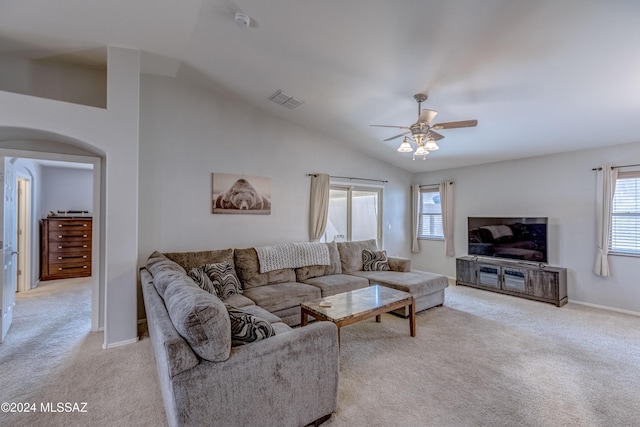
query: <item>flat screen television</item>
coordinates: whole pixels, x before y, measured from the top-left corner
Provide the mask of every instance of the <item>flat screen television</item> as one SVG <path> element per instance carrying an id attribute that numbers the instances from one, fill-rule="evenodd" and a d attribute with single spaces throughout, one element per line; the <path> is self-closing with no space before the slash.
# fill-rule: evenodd
<path id="1" fill-rule="evenodd" d="M 469 255 L 500 258 L 539 263 L 547 263 L 547 228 L 548 218 L 544 217 L 468 217 L 468 251 Z"/>

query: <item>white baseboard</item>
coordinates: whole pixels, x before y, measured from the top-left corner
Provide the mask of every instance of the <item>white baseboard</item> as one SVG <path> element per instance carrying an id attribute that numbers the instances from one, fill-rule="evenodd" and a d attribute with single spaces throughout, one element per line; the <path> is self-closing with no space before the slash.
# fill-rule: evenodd
<path id="1" fill-rule="evenodd" d="M 640 312 L 637 312 L 628 310 L 620 309 L 612 307 L 600 305 L 574 300 L 569 299 L 568 302 L 576 304 L 605 310 L 625 314 L 636 316 L 640 316 Z"/>
<path id="2" fill-rule="evenodd" d="M 136 338 L 128 340 L 118 342 L 109 344 L 107 345 L 103 343 L 102 348 L 104 350 L 117 347 L 135 343 L 139 340 L 137 336 Z"/>

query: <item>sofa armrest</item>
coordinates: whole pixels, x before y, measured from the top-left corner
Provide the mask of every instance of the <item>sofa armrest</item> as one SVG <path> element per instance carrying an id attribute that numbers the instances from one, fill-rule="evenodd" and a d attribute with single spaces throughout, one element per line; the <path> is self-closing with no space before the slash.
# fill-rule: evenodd
<path id="1" fill-rule="evenodd" d="M 391 270 L 399 272 L 409 272 L 411 269 L 411 260 L 407 258 L 401 257 L 388 257 L 388 262 Z"/>
<path id="2" fill-rule="evenodd" d="M 310 325 L 292 330 L 261 341 L 233 348 L 229 359 L 223 362 L 202 361 L 196 367 L 173 378 L 173 390 L 176 400 L 184 403 L 176 405 L 177 424 L 200 425 L 263 425 L 296 426 L 306 425 L 335 411 L 337 407 L 339 371 L 339 351 L 336 325 L 329 322 L 315 322 Z"/>

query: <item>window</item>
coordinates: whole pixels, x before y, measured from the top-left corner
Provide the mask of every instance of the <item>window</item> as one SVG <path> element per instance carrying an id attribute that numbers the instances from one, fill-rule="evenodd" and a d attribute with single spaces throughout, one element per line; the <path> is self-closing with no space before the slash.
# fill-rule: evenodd
<path id="1" fill-rule="evenodd" d="M 439 186 L 433 186 L 429 187 L 421 187 L 420 191 L 419 210 L 418 239 L 434 239 L 443 240 L 444 236 L 442 216 L 442 210 L 440 200 Z"/>
<path id="2" fill-rule="evenodd" d="M 618 175 L 612 206 L 609 250 L 614 253 L 640 255 L 640 171 L 632 172 L 620 172 Z"/>
<path id="3" fill-rule="evenodd" d="M 328 218 L 326 229 L 321 241 L 343 241 L 376 239 L 380 247 L 381 244 L 382 217 L 381 213 L 382 201 L 382 189 L 373 187 L 358 187 L 331 185 Z"/>

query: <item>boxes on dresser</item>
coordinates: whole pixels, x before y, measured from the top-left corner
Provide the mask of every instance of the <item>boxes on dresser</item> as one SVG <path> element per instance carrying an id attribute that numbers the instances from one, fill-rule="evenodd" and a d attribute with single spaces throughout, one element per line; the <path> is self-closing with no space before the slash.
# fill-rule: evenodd
<path id="1" fill-rule="evenodd" d="M 41 280 L 53 280 L 58 279 L 91 276 L 92 232 L 92 219 L 87 217 L 50 217 L 42 220 L 41 235 Z"/>

